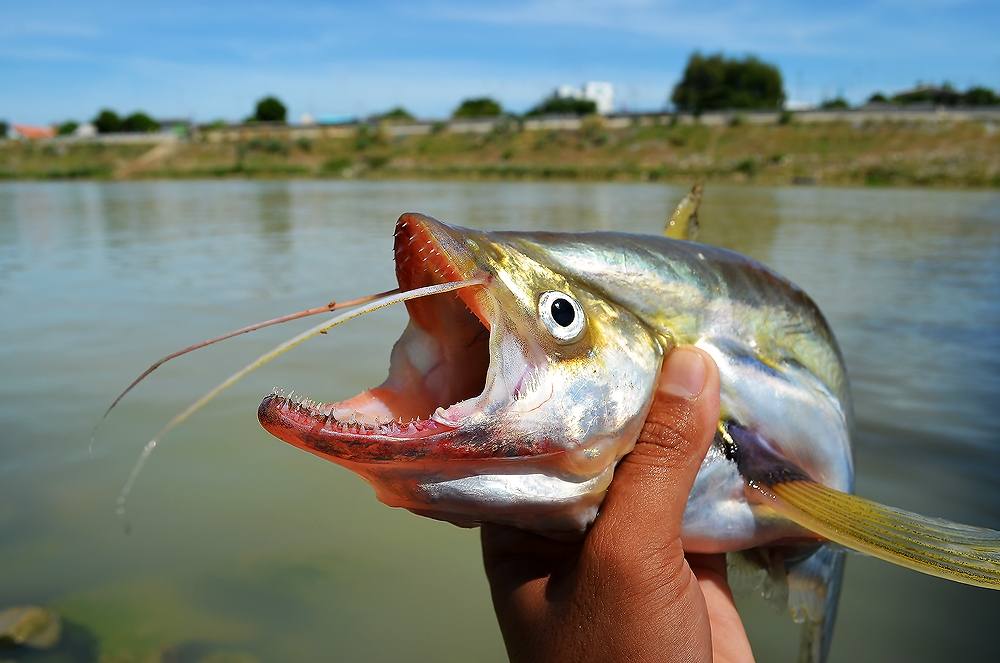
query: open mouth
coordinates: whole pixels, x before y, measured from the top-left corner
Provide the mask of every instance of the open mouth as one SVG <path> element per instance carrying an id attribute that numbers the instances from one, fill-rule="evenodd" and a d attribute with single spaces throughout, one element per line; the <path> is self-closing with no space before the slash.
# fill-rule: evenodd
<path id="1" fill-rule="evenodd" d="M 258 413 L 261 424 L 274 435 L 299 448 L 340 463 L 366 463 L 400 460 L 416 461 L 429 455 L 448 454 L 452 457 L 476 455 L 476 450 L 458 440 L 455 432 L 467 418 L 481 411 L 481 397 L 485 388 L 490 361 L 489 347 L 490 323 L 486 311 L 489 307 L 483 286 L 471 286 L 454 292 L 406 301 L 411 323 L 392 351 L 389 376 L 383 384 L 341 401 L 321 402 L 275 393 L 262 400 Z M 469 278 L 476 269 L 464 246 L 447 233 L 444 226 L 419 215 L 402 215 L 396 226 L 394 249 L 397 278 L 401 291 Z"/>

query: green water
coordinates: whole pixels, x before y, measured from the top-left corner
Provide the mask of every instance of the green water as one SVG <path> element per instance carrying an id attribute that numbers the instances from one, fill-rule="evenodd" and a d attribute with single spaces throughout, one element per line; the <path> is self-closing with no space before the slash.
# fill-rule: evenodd
<path id="1" fill-rule="evenodd" d="M 477 534 L 380 506 L 367 486 L 346 471 L 284 445 L 261 430 L 254 416 L 260 397 L 276 384 L 330 400 L 353 393 L 382 379 L 389 347 L 403 326 L 403 309 L 382 312 L 313 341 L 251 377 L 168 438 L 151 460 L 130 501 L 131 534 L 114 515 L 114 499 L 142 445 L 175 411 L 247 360 L 312 322 L 303 321 L 238 339 L 171 364 L 127 399 L 106 426 L 91 456 L 87 450 L 90 429 L 115 393 L 154 359 L 180 346 L 251 321 L 393 286 L 390 233 L 400 211 L 417 210 L 460 225 L 513 229 L 612 229 L 654 233 L 683 190 L 658 185 L 282 182 L 0 183 L 0 604 L 39 603 L 57 608 L 69 623 L 62 660 L 195 660 L 224 653 L 238 660 L 503 660 L 503 651 L 480 566 Z M 747 252 L 789 276 L 814 296 L 840 338 L 851 374 L 859 430 L 856 442 L 859 493 L 906 508 L 1000 528 L 1000 440 L 994 415 L 1000 402 L 1000 195 L 989 193 L 834 189 L 709 187 L 702 215 L 703 239 Z M 995 657 L 1000 593 L 955 585 L 855 555 L 849 561 L 833 658 L 840 661 L 933 660 Z M 791 660 L 797 637 L 792 625 L 759 600 L 742 601 L 759 661 Z"/>

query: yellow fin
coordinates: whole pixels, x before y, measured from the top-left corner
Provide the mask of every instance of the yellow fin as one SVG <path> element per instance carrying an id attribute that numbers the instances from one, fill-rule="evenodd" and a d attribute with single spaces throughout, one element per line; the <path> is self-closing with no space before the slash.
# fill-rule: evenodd
<path id="1" fill-rule="evenodd" d="M 697 215 L 703 192 L 703 184 L 699 182 L 694 185 L 689 193 L 685 195 L 676 208 L 667 220 L 663 231 L 665 236 L 672 239 L 692 240 L 696 239 L 699 225 Z"/>
<path id="2" fill-rule="evenodd" d="M 841 545 L 917 571 L 967 584 L 1000 590 L 1000 532 L 923 516 L 880 504 L 826 487 L 803 477 L 793 477 L 767 486 L 753 481 L 750 485 L 762 494 L 766 503 L 783 516 L 803 527 Z"/>

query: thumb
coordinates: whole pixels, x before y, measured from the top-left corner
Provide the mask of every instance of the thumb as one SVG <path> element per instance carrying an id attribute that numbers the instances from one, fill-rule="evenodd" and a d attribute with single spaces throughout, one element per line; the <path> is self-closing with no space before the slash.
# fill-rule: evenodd
<path id="1" fill-rule="evenodd" d="M 595 527 L 614 530 L 613 534 L 647 538 L 661 545 L 679 539 L 683 515 L 688 496 L 698 471 L 716 431 L 720 412 L 719 374 L 715 363 L 707 353 L 692 346 L 681 346 L 672 350 L 665 359 L 649 414 L 633 450 L 619 463 Z"/>

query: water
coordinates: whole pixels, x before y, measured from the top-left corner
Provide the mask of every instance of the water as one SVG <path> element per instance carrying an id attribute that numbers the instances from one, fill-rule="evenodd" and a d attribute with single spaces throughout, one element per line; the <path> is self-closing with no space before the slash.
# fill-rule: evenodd
<path id="1" fill-rule="evenodd" d="M 260 429 L 254 415 L 260 396 L 277 384 L 332 400 L 382 380 L 390 346 L 404 324 L 403 309 L 382 312 L 315 340 L 249 378 L 166 439 L 132 494 L 130 536 L 113 514 L 115 496 L 144 441 L 178 409 L 253 356 L 312 323 L 303 321 L 234 340 L 169 365 L 127 399 L 105 427 L 92 456 L 86 452 L 91 427 L 115 393 L 155 358 L 188 343 L 258 319 L 393 286 L 390 246 L 393 223 L 400 212 L 413 209 L 464 225 L 493 228 L 612 229 L 654 233 L 683 190 L 658 185 L 287 182 L 0 184 L 0 604 L 41 603 L 56 607 L 69 623 L 64 659 L 193 660 L 216 653 L 268 660 L 503 660 L 503 651 L 481 570 L 476 534 L 381 506 L 356 476 L 278 442 Z M 702 214 L 703 238 L 761 258 L 812 292 L 840 338 L 851 373 L 859 432 L 856 443 L 859 491 L 877 500 L 966 522 L 1000 528 L 1000 445 L 993 416 L 1000 398 L 1000 195 L 993 193 L 713 187 L 708 188 Z M 849 561 L 833 660 L 935 660 L 994 656 L 1000 595 L 934 579 L 855 555 Z M 741 600 L 759 661 L 792 660 L 797 635 L 788 621 L 757 599 Z"/>

